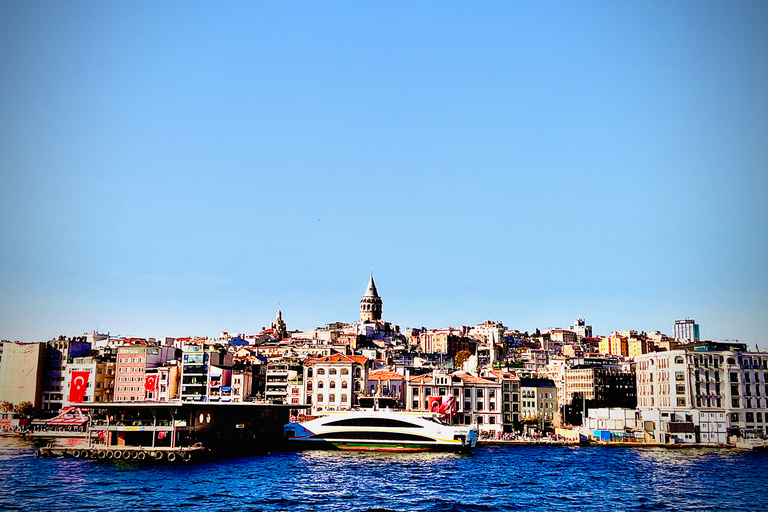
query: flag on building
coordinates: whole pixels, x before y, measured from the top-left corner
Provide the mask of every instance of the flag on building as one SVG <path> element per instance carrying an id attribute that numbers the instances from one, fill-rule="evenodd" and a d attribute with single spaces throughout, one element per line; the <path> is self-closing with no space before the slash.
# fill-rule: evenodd
<path id="1" fill-rule="evenodd" d="M 156 375 L 147 375 L 145 378 L 145 384 L 144 386 L 145 390 L 153 392 L 157 390 L 158 380 L 158 376 Z"/>
<path id="2" fill-rule="evenodd" d="M 73 371 L 71 377 L 69 401 L 71 403 L 82 403 L 84 400 L 90 372 L 86 371 Z"/>

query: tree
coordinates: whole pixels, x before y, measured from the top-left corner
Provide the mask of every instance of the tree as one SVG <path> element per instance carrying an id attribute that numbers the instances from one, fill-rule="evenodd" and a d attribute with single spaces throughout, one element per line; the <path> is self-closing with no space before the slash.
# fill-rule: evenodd
<path id="1" fill-rule="evenodd" d="M 19 404 L 16 408 L 16 412 L 18 412 L 22 417 L 27 418 L 31 418 L 34 413 L 34 405 L 28 401 L 24 401 Z"/>
<path id="2" fill-rule="evenodd" d="M 464 350 L 457 353 L 454 357 L 454 367 L 458 369 L 462 367 L 465 361 L 466 361 L 473 355 L 468 351 Z"/>
<path id="3" fill-rule="evenodd" d="M 13 411 L 15 407 L 13 403 L 9 401 L 5 400 L 3 400 L 0 404 L 0 411 L 7 412 L 11 412 Z"/>

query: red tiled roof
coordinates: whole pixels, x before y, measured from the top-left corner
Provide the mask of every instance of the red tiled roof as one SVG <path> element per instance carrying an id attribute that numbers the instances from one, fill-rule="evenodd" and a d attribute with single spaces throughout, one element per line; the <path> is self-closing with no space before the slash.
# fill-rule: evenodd
<path id="1" fill-rule="evenodd" d="M 307 359 L 306 365 L 310 365 L 316 363 L 355 363 L 364 365 L 368 362 L 368 358 L 361 356 L 348 356 L 340 354 L 333 354 L 333 355 L 312 359 Z"/>
<path id="2" fill-rule="evenodd" d="M 369 376 L 369 380 L 385 381 L 394 380 L 400 380 L 405 379 L 403 375 L 385 370 L 378 370 L 370 373 Z"/>

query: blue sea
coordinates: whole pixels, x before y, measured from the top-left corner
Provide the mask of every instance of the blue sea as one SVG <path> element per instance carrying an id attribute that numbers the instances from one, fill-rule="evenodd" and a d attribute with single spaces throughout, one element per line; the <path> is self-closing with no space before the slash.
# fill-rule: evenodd
<path id="1" fill-rule="evenodd" d="M 467 455 L 439 453 L 397 454 L 322 451 L 284 452 L 188 465 L 144 465 L 134 462 L 36 458 L 33 446 L 15 438 L 0 438 L 0 510 L 48 511 L 105 510 L 177 511 L 182 510 L 229 511 L 543 511 L 563 510 L 608 511 L 678 510 L 703 511 L 768 511 L 768 454 L 715 449 L 685 449 L 525 446 L 487 446 Z"/>

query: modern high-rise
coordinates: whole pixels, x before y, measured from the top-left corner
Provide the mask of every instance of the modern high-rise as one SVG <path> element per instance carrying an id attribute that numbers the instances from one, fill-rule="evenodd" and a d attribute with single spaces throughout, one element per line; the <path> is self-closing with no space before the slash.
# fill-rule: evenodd
<path id="1" fill-rule="evenodd" d="M 691 343 L 700 341 L 699 325 L 695 323 L 695 320 L 686 318 L 682 320 L 676 320 L 674 327 L 674 338 L 680 340 L 686 340 Z"/>

